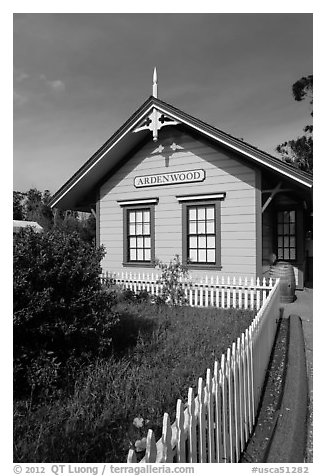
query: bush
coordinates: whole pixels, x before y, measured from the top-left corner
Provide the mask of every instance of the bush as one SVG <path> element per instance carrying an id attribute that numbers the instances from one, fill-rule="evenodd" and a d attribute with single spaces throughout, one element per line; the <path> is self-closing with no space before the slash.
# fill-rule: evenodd
<path id="1" fill-rule="evenodd" d="M 186 267 L 182 265 L 178 254 L 170 262 L 169 264 L 164 263 L 160 260 L 156 260 L 156 266 L 161 269 L 162 273 L 158 281 L 162 286 L 162 293 L 158 299 L 158 304 L 162 300 L 166 303 L 172 305 L 183 305 L 187 304 L 184 290 L 182 286 L 182 280 L 188 278 L 188 271 Z"/>
<path id="2" fill-rule="evenodd" d="M 30 229 L 21 231 L 14 239 L 14 378 L 15 392 L 37 391 L 40 393 L 47 388 L 55 387 L 60 375 L 60 370 L 69 358 L 71 365 L 74 359 L 79 363 L 87 360 L 91 357 L 107 355 L 111 342 L 111 331 L 118 320 L 118 315 L 111 310 L 115 300 L 115 293 L 108 293 L 102 289 L 99 277 L 101 271 L 100 262 L 104 255 L 104 249 L 95 247 L 83 241 L 77 233 L 66 234 L 58 230 L 39 234 Z"/>

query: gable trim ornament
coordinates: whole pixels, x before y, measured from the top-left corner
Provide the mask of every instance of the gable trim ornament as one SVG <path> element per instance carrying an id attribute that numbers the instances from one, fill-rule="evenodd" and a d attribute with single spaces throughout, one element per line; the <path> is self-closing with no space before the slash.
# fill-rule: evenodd
<path id="1" fill-rule="evenodd" d="M 150 113 L 143 119 L 140 122 L 133 130 L 132 132 L 136 133 L 144 130 L 148 130 L 152 132 L 154 142 L 158 141 L 158 132 L 162 127 L 166 126 L 177 125 L 181 123 L 163 112 L 159 108 L 153 107 Z M 153 77 L 153 92 L 152 94 L 154 98 L 157 98 L 157 71 L 155 66 Z"/>

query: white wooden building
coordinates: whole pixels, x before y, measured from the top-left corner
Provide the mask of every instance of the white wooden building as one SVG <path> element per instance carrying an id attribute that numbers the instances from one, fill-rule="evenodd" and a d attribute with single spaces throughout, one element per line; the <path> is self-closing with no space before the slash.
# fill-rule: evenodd
<path id="1" fill-rule="evenodd" d="M 178 253 L 194 276 L 205 274 L 254 277 L 267 276 L 270 265 L 275 258 L 293 263 L 298 287 L 302 288 L 306 279 L 306 260 L 307 236 L 311 237 L 312 225 L 312 176 L 249 144 L 209 125 L 157 98 L 157 80 L 154 72 L 153 93 L 108 140 L 54 195 L 51 206 L 56 208 L 92 212 L 97 216 L 97 244 L 106 246 L 106 255 L 102 263 L 103 271 L 119 272 L 123 271 L 152 272 L 155 258 L 168 262 Z"/>

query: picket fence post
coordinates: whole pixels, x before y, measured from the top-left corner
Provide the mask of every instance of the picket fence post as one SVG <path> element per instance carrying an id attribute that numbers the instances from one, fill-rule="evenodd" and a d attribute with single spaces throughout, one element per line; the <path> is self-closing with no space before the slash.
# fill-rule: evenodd
<path id="1" fill-rule="evenodd" d="M 193 388 L 189 388 L 188 393 L 188 431 L 189 453 L 189 463 L 197 463 L 197 439 L 196 428 L 195 405 L 195 401 L 193 392 Z"/>

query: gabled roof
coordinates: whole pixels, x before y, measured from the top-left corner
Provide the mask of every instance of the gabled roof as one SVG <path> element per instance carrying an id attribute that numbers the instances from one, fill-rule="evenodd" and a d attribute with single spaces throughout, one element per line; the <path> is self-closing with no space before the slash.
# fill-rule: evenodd
<path id="1" fill-rule="evenodd" d="M 189 115 L 169 104 L 151 95 L 138 109 L 111 137 L 54 195 L 50 203 L 51 207 L 55 207 L 63 209 L 72 209 L 88 211 L 95 206 L 98 183 L 118 166 L 119 162 L 131 151 L 149 137 L 148 130 L 140 130 L 139 126 L 154 109 L 183 125 L 211 140 L 235 151 L 246 158 L 254 164 L 266 167 L 305 188 L 311 189 L 313 184 L 312 175 L 301 171 L 275 157 L 200 120 Z M 140 132 L 132 133 L 137 127 Z"/>

